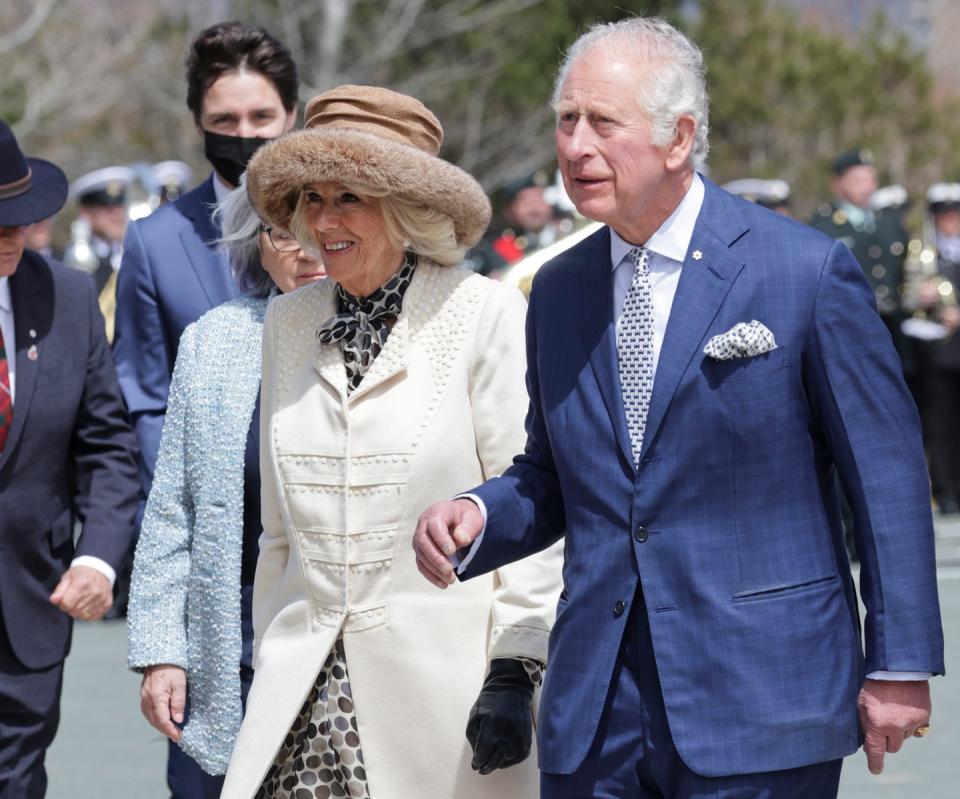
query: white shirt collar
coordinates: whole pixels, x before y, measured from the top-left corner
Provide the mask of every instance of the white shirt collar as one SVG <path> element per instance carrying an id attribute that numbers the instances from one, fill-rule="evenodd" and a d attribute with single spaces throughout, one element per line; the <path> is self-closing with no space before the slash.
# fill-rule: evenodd
<path id="1" fill-rule="evenodd" d="M 695 172 L 690 186 L 680 203 L 644 245 L 652 252 L 680 263 L 684 261 L 705 196 L 705 187 L 699 175 Z M 614 270 L 635 245 L 624 240 L 611 227 L 611 266 Z"/>
<path id="2" fill-rule="evenodd" d="M 9 276 L 0 277 L 0 311 L 3 311 L 7 313 L 12 313 L 12 303 L 9 286 Z"/>
<path id="3" fill-rule="evenodd" d="M 213 187 L 217 204 L 222 203 L 233 190 L 233 189 L 225 183 L 215 170 L 213 173 Z"/>

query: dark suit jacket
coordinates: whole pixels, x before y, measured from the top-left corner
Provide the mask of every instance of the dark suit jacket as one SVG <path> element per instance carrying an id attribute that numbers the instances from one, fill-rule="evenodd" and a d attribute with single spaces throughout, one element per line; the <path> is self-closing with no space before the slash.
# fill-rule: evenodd
<path id="1" fill-rule="evenodd" d="M 140 472 L 145 494 L 149 491 L 157 456 L 170 383 L 180 338 L 185 328 L 209 309 L 238 296 L 226 259 L 213 243 L 220 234 L 211 221 L 211 211 L 216 200 L 212 174 L 203 184 L 147 217 L 130 224 L 125 237 L 123 260 L 118 279 L 114 356 L 120 384 L 140 444 Z"/>
<path id="2" fill-rule="evenodd" d="M 502 477 L 473 490 L 487 504 L 489 524 L 465 576 L 483 573 L 543 548 L 566 532 L 564 587 L 551 640 L 538 729 L 541 768 L 565 774 L 579 767 L 595 735 L 632 602 L 642 588 L 671 735 L 685 763 L 699 775 L 713 776 L 785 769 L 844 757 L 858 747 L 857 695 L 866 670 L 944 672 L 929 491 L 917 413 L 861 269 L 846 248 L 806 226 L 724 192 L 705 179 L 706 194 L 679 280 L 657 368 L 638 468 L 633 463 L 619 383 L 612 300 L 609 230 L 605 228 L 541 268 L 534 282 L 527 319 L 529 409 L 526 450 Z M 752 357 L 717 362 L 703 352 L 709 338 L 756 319 L 773 331 L 778 348 Z M 854 513 L 866 623 L 864 656 L 836 489 L 838 475 Z"/>
<path id="3" fill-rule="evenodd" d="M 0 462 L 0 606 L 4 626 L 16 656 L 27 668 L 42 669 L 62 660 L 69 650 L 71 624 L 69 616 L 51 604 L 48 597 L 75 555 L 94 555 L 117 569 L 130 543 L 140 491 L 135 458 L 135 439 L 126 416 L 91 278 L 27 250 L 9 282 L 16 334 L 16 383 L 12 425 Z M 72 535 L 75 517 L 83 523 L 83 531 L 75 547 Z"/>

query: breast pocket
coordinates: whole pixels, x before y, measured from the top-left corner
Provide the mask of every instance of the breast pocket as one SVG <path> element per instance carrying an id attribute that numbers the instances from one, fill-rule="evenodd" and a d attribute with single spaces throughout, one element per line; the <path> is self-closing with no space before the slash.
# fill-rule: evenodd
<path id="1" fill-rule="evenodd" d="M 735 358 L 721 362 L 705 355 L 700 369 L 713 389 L 724 385 L 756 380 L 782 369 L 787 363 L 786 348 L 778 347 L 770 351 L 753 357 Z"/>

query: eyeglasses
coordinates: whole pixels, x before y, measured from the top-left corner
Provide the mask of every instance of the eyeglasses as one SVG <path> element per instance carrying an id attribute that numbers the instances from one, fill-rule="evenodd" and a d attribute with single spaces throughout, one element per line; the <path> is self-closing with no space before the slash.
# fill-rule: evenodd
<path id="1" fill-rule="evenodd" d="M 279 252 L 292 252 L 300 249 L 300 245 L 296 237 L 289 233 L 280 231 L 268 225 L 260 225 L 260 231 L 266 233 L 274 249 Z"/>

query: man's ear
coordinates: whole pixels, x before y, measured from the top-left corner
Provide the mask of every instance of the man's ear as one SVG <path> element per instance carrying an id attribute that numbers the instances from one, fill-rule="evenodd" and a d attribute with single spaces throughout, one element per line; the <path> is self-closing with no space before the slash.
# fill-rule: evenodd
<path id="1" fill-rule="evenodd" d="M 692 116 L 684 114 L 678 118 L 673 139 L 667 146 L 665 164 L 668 169 L 681 169 L 687 164 L 693 147 L 696 128 L 696 123 Z"/>

